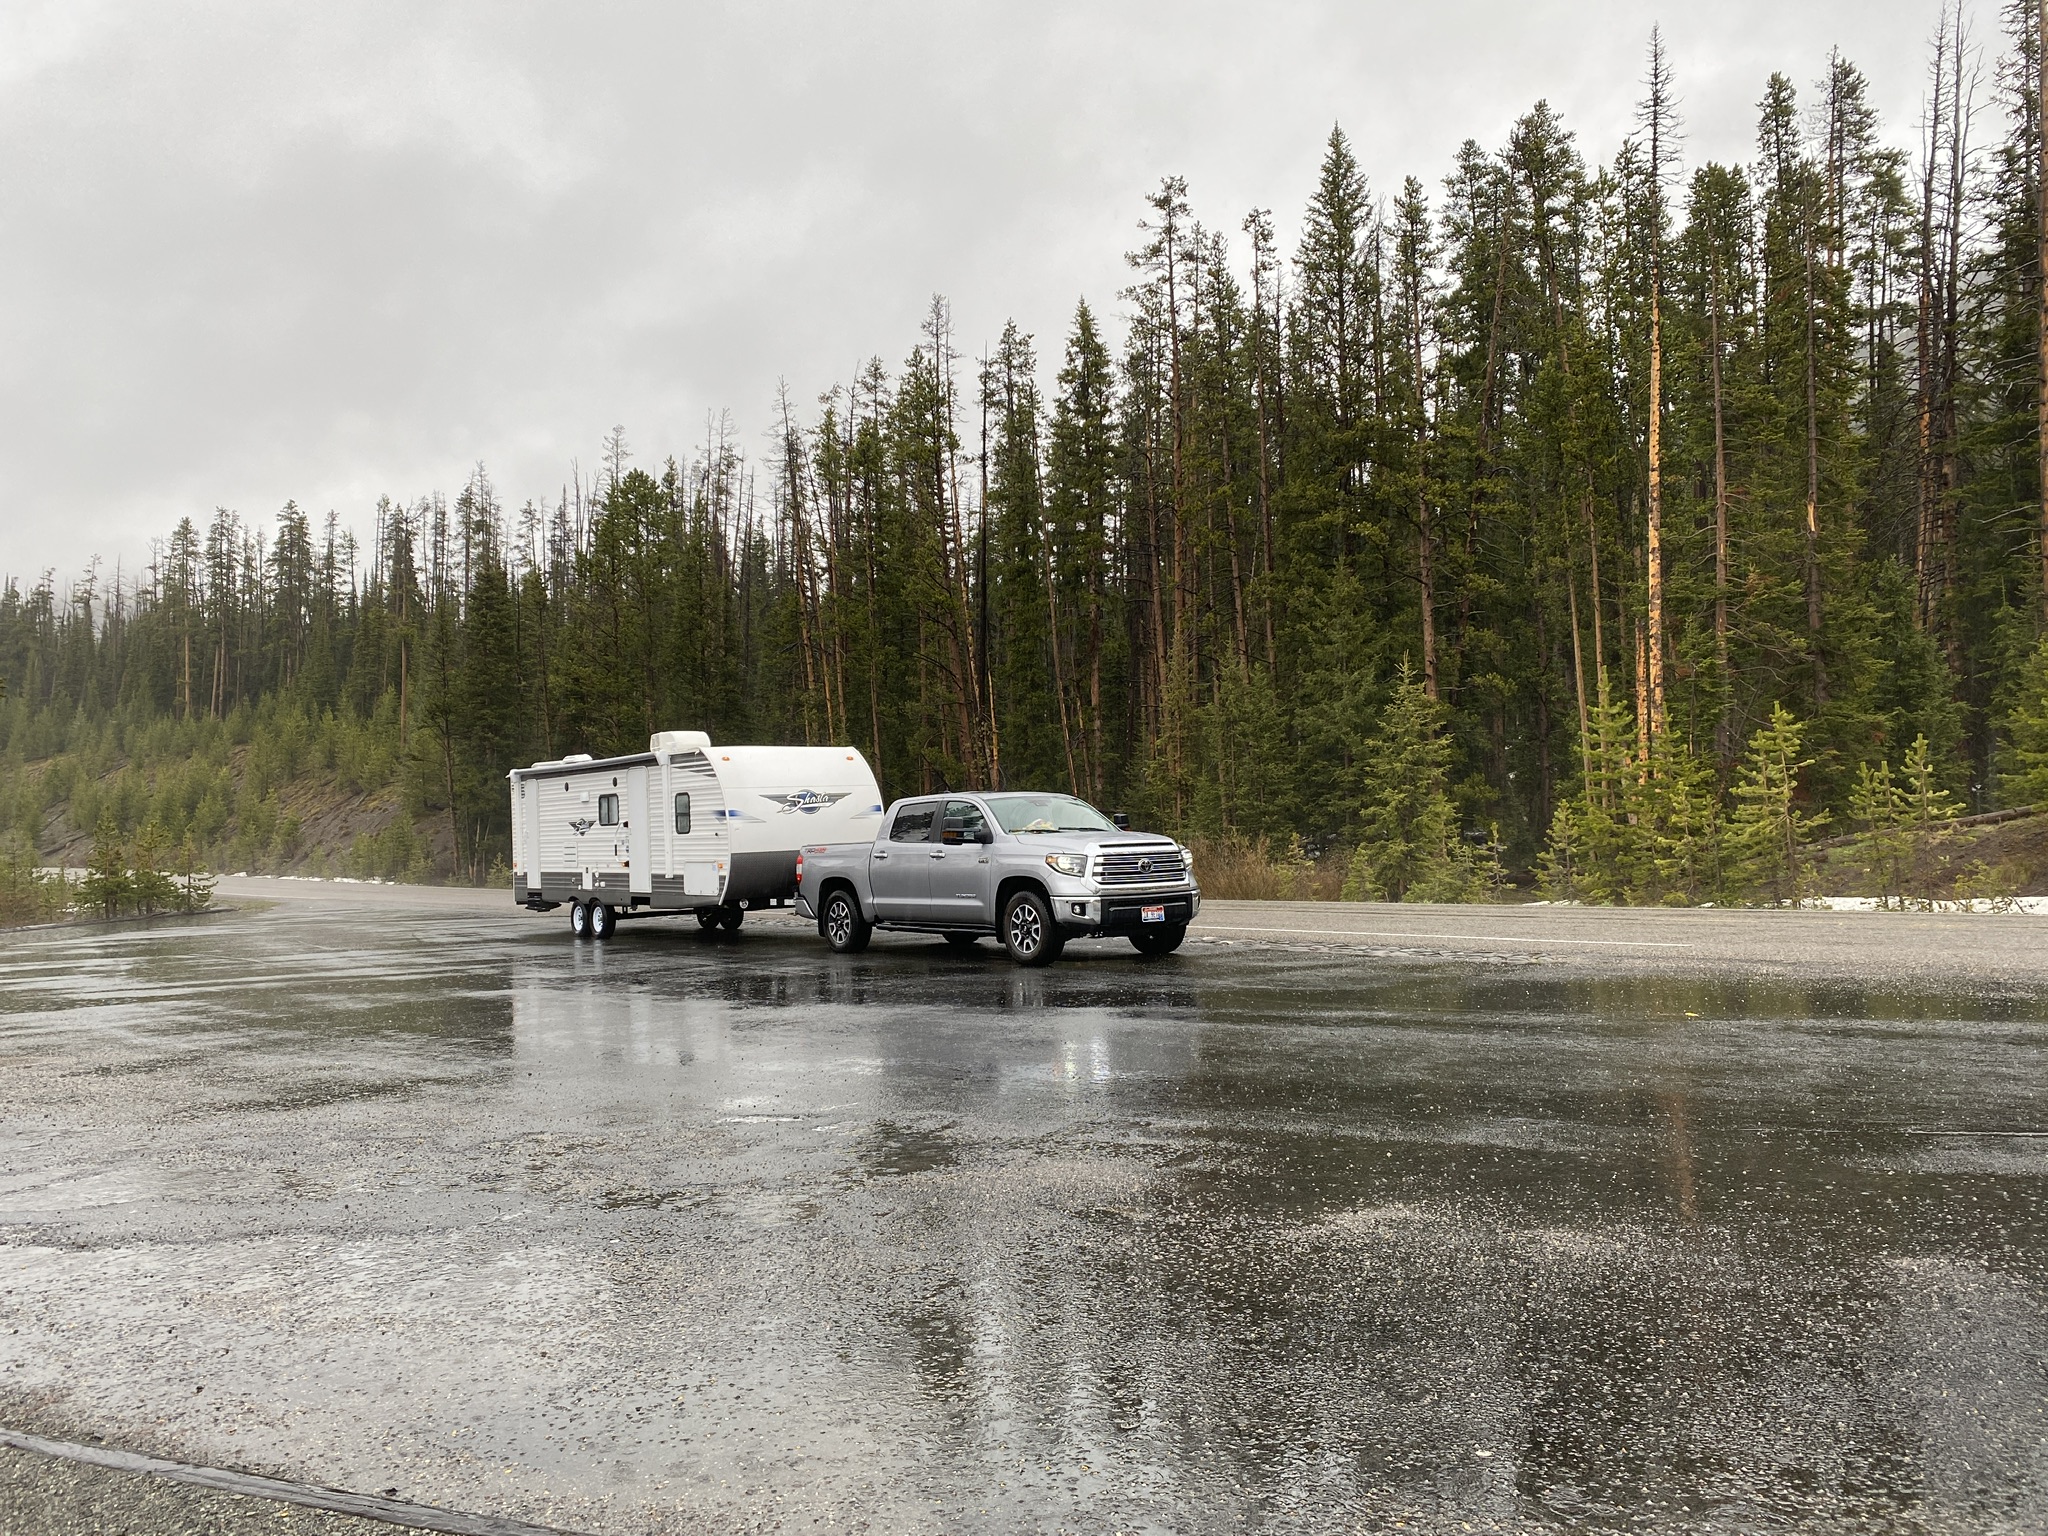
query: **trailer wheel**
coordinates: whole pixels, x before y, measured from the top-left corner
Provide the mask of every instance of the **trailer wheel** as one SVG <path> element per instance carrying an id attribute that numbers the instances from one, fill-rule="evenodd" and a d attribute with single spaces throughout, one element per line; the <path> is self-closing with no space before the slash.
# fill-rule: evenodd
<path id="1" fill-rule="evenodd" d="M 1005 948 L 1016 963 L 1023 966 L 1044 966 L 1056 960 L 1064 949 L 1064 939 L 1046 899 L 1035 890 L 1025 889 L 1014 894 L 1004 907 L 1001 932 Z"/>
<path id="2" fill-rule="evenodd" d="M 720 909 L 723 927 L 726 931 L 736 933 L 741 929 L 745 914 L 745 908 L 737 904 L 728 904 Z"/>
<path id="3" fill-rule="evenodd" d="M 859 953 L 867 947 L 872 935 L 872 925 L 866 921 L 851 893 L 843 888 L 834 890 L 827 898 L 819 922 L 821 934 L 835 953 Z"/>
<path id="4" fill-rule="evenodd" d="M 590 904 L 589 923 L 591 936 L 600 941 L 610 939 L 615 935 L 618 921 L 615 909 L 607 904 L 594 902 Z"/>
<path id="5" fill-rule="evenodd" d="M 572 936 L 579 940 L 591 937 L 591 924 L 589 907 L 582 900 L 575 900 L 570 905 L 569 919 Z"/>
<path id="6" fill-rule="evenodd" d="M 1186 925 L 1171 925 L 1133 932 L 1129 936 L 1131 943 L 1142 955 L 1162 955 L 1171 953 L 1180 947 L 1186 936 Z"/>
<path id="7" fill-rule="evenodd" d="M 701 930 L 708 931 L 716 931 L 722 920 L 721 909 L 716 906 L 695 908 L 694 915 Z"/>

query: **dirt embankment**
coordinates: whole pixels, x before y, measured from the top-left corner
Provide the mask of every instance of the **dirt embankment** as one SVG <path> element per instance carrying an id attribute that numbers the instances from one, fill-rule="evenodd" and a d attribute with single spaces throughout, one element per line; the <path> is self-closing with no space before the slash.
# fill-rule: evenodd
<path id="1" fill-rule="evenodd" d="M 2048 896 L 2048 814 L 2037 813 L 1989 824 L 1967 825 L 1951 824 L 1933 829 L 1918 840 L 1903 887 L 1909 894 L 1935 899 L 1948 899 L 1960 896 Z M 1818 886 L 1826 895 L 1882 895 L 1867 840 L 1836 837 L 1813 849 Z"/>
<path id="2" fill-rule="evenodd" d="M 202 860 L 214 869 L 241 869 L 272 874 L 331 875 L 428 880 L 442 877 L 452 865 L 453 838 L 445 813 L 410 815 L 397 785 L 362 792 L 345 784 L 333 769 L 312 769 L 276 786 L 264 806 L 244 807 L 239 796 L 229 819 L 201 848 Z M 46 864 L 81 867 L 90 862 L 95 828 L 73 814 L 74 798 L 65 798 L 45 809 L 35 838 L 38 858 Z M 244 783 L 248 748 L 237 747 L 229 757 L 230 770 L 237 785 Z M 94 783 L 103 790 L 112 790 L 125 765 L 100 776 Z M 24 774 L 34 773 L 41 765 L 30 764 Z"/>

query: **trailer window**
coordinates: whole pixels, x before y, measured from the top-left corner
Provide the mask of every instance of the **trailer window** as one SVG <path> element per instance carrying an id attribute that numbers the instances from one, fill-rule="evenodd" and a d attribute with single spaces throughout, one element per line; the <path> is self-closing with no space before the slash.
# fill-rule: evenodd
<path id="1" fill-rule="evenodd" d="M 677 835 L 689 835 L 691 830 L 691 810 L 689 793 L 677 793 L 674 797 L 674 830 Z"/>
<path id="2" fill-rule="evenodd" d="M 937 806 L 928 802 L 923 804 L 907 807 L 898 813 L 891 832 L 891 840 L 900 843 L 922 843 L 931 841 L 932 827 Z"/>
<path id="3" fill-rule="evenodd" d="M 618 826 L 620 821 L 619 806 L 619 796 L 615 794 L 601 794 L 598 803 L 598 821 L 601 826 Z"/>

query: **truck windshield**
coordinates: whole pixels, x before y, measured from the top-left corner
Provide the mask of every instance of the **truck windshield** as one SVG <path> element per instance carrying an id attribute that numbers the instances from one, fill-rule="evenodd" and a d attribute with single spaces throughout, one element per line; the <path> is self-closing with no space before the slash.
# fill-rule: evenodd
<path id="1" fill-rule="evenodd" d="M 1113 824 L 1098 811 L 1079 799 L 1062 795 L 999 794 L 985 797 L 985 802 L 1000 826 L 1011 834 L 1037 833 L 1115 831 Z"/>

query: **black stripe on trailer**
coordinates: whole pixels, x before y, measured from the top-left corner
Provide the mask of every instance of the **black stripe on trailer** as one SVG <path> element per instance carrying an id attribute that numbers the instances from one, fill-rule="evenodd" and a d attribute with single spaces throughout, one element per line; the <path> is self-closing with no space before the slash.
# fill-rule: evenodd
<path id="1" fill-rule="evenodd" d="M 654 766 L 660 760 L 652 754 L 643 753 L 630 756 L 593 760 L 585 762 L 551 764 L 537 767 L 511 769 L 508 776 L 520 780 L 542 780 L 609 771 L 634 766 Z"/>

